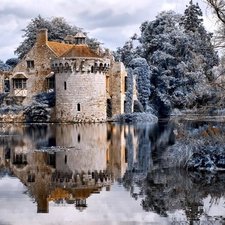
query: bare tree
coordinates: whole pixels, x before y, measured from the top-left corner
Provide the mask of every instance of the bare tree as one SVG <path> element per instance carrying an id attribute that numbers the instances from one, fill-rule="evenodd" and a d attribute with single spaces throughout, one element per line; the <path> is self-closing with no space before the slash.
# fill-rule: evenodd
<path id="1" fill-rule="evenodd" d="M 225 0 L 203 0 L 209 7 L 212 11 L 214 15 L 215 15 L 218 23 L 218 26 L 216 30 L 215 29 L 215 34 L 213 37 L 213 44 L 216 49 L 218 49 L 223 50 L 225 47 Z"/>
<path id="2" fill-rule="evenodd" d="M 223 0 L 204 0 L 212 9 L 213 11 L 216 15 L 219 21 L 223 23 L 225 26 L 225 1 Z"/>

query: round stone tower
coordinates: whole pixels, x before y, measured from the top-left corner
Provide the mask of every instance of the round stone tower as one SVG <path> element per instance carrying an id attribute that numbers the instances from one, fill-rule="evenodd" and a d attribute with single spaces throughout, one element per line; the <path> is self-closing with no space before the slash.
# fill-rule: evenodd
<path id="1" fill-rule="evenodd" d="M 56 107 L 56 120 L 59 122 L 102 122 L 106 121 L 106 104 L 107 100 L 106 95 L 106 73 L 108 72 L 110 65 L 110 59 L 102 57 L 91 50 L 81 39 L 86 37 L 79 34 L 79 40 L 74 42 L 78 44 L 73 46 L 71 49 L 61 57 L 51 61 L 51 67 L 55 74 Z"/>

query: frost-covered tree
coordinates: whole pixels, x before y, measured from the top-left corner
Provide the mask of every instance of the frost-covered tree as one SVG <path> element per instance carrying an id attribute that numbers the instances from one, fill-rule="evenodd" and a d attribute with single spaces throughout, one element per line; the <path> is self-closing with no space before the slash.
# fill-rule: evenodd
<path id="1" fill-rule="evenodd" d="M 191 0 L 188 7 L 187 5 L 186 8 L 184 12 L 184 16 L 182 16 L 182 19 L 181 24 L 183 24 L 186 31 L 191 31 L 193 32 L 198 31 L 200 24 L 202 24 L 203 20 L 202 17 L 203 15 L 201 10 L 198 4 L 199 3 L 193 4 L 192 0 Z"/>
<path id="2" fill-rule="evenodd" d="M 10 66 L 12 68 L 14 68 L 17 64 L 19 61 L 19 59 L 17 58 L 11 58 L 9 59 L 4 63 Z"/>
<path id="3" fill-rule="evenodd" d="M 75 26 L 73 27 L 68 24 L 65 19 L 66 18 L 60 17 L 54 17 L 50 22 L 50 30 L 48 31 L 49 33 L 49 40 L 53 40 L 59 42 L 63 40 L 67 34 L 74 35 L 80 30 Z"/>
<path id="4" fill-rule="evenodd" d="M 212 33 L 208 33 L 203 25 L 202 12 L 198 4 L 199 3 L 193 4 L 191 0 L 189 4 L 186 9 L 183 16 L 182 15 L 182 20 L 181 24 L 184 28 L 186 33 L 189 35 L 192 48 L 192 51 L 196 53 L 198 56 L 202 58 L 202 66 L 206 75 L 208 79 L 212 81 L 213 80 L 212 67 L 218 64 L 218 57 L 217 53 L 214 49 L 214 47 L 211 40 L 212 38 Z"/>
<path id="5" fill-rule="evenodd" d="M 5 63 L 1 60 L 0 61 L 0 70 L 4 71 L 8 71 L 12 70 L 12 67 L 9 65 Z"/>
<path id="6" fill-rule="evenodd" d="M 129 41 L 125 42 L 124 46 L 122 47 L 118 47 L 116 51 L 113 52 L 113 54 L 115 58 L 116 61 L 123 62 L 123 65 L 124 63 L 125 67 L 128 67 L 132 59 L 139 57 L 138 53 L 137 48 L 134 48 L 133 43 L 133 39 L 132 37 Z"/>
<path id="7" fill-rule="evenodd" d="M 153 89 L 153 94 L 151 98 L 152 104 L 158 107 L 159 116 L 167 114 L 174 108 L 192 108 L 199 105 L 204 105 L 206 101 L 210 99 L 212 93 L 210 92 L 209 77 L 212 67 L 218 63 L 218 58 L 216 58 L 216 54 L 211 46 L 210 38 L 201 39 L 204 32 L 207 35 L 201 24 L 201 20 L 197 20 L 194 22 L 187 22 L 195 24 L 195 30 L 188 30 L 188 26 L 180 22 L 185 18 L 171 11 L 169 12 L 163 12 L 157 16 L 156 20 L 148 23 L 144 23 L 142 27 L 142 32 L 140 40 L 144 47 L 145 51 L 145 56 L 148 60 L 152 70 L 152 76 L 151 81 Z"/>
<path id="8" fill-rule="evenodd" d="M 147 62 L 150 69 L 150 79 L 148 101 L 148 107 L 152 107 L 158 116 L 167 116 L 175 108 L 183 109 L 197 107 L 207 104 L 215 98 L 214 88 L 211 84 L 214 78 L 212 71 L 213 67 L 218 64 L 218 57 L 211 43 L 211 39 L 212 35 L 205 30 L 202 21 L 202 13 L 198 5 L 193 4 L 191 0 L 190 4 L 185 11 L 184 15 L 178 14 L 172 11 L 162 12 L 152 21 L 146 21 L 141 24 L 140 29 L 141 33 L 139 37 L 135 37 L 141 44 L 134 48 L 131 44 L 126 43 L 123 48 L 118 48 L 116 60 L 124 62 L 127 67 L 132 59 L 143 57 Z M 137 87 L 142 80 L 137 80 Z"/>
<path id="9" fill-rule="evenodd" d="M 133 70 L 132 72 L 133 74 L 131 75 L 136 75 L 136 81 L 137 95 L 138 99 L 142 105 L 143 107 L 144 111 L 149 111 L 149 98 L 151 93 L 150 88 L 150 71 L 149 66 L 144 58 L 135 58 L 137 59 L 133 59 L 129 64 L 129 68 L 130 66 Z"/>
<path id="10" fill-rule="evenodd" d="M 42 17 L 40 16 L 42 15 L 37 15 L 39 16 L 31 20 L 27 27 L 24 29 L 21 30 L 26 33 L 21 37 L 25 38 L 23 42 L 18 46 L 14 53 L 19 56 L 17 57 L 20 59 L 22 59 L 25 54 L 28 53 L 28 52 L 34 44 L 36 40 L 36 33 L 38 29 L 45 28 L 49 30 L 50 32 L 51 28 L 50 21 L 47 20 Z"/>
<path id="11" fill-rule="evenodd" d="M 118 47 L 116 52 L 113 52 L 116 62 L 117 61 L 123 62 L 125 66 L 129 65 L 129 63 L 133 58 L 134 57 L 133 54 L 133 45 L 131 40 L 126 42 L 125 43 L 123 47 Z"/>
<path id="12" fill-rule="evenodd" d="M 125 107 L 124 112 L 127 113 L 131 113 L 132 111 L 133 95 L 133 73 L 132 69 L 128 67 L 127 70 L 127 76 L 126 80 L 127 79 L 125 84 L 126 86 L 126 96 Z"/>
<path id="13" fill-rule="evenodd" d="M 63 41 L 67 34 L 68 35 L 74 35 L 78 32 L 82 30 L 82 29 L 75 26 L 76 25 L 73 26 L 69 25 L 63 17 L 56 17 L 49 20 L 44 18 L 40 15 L 39 16 L 31 20 L 30 22 L 25 29 L 22 29 L 23 32 L 25 32 L 23 36 L 24 40 L 17 48 L 14 53 L 18 56 L 19 60 L 20 59 L 31 49 L 34 44 L 36 40 L 36 33 L 38 29 L 45 28 L 48 30 L 48 37 L 49 41 L 54 41 L 58 42 Z M 100 44 L 96 39 L 87 37 L 87 43 L 93 45 L 98 45 Z M 85 32 L 84 33 L 87 35 Z"/>

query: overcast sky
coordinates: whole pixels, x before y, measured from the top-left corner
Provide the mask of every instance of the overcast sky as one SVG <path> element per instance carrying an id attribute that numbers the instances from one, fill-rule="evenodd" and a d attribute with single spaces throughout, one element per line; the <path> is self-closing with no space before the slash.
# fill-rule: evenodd
<path id="1" fill-rule="evenodd" d="M 14 57 L 14 51 L 23 40 L 22 35 L 24 34 L 21 30 L 26 27 L 31 20 L 39 15 L 47 19 L 54 17 L 64 17 L 70 25 L 75 25 L 84 29 L 84 31 L 89 32 L 89 37 L 97 38 L 100 42 L 104 43 L 103 47 L 109 48 L 114 51 L 118 47 L 123 45 L 134 33 L 138 33 L 140 24 L 147 20 L 154 20 L 156 15 L 163 10 L 173 10 L 182 14 L 190 0 L 107 0 L 37 0 L 1 0 L 0 5 L 0 26 L 1 30 L 0 41 L 0 59 L 4 61 L 10 58 Z M 205 25 L 207 29 L 211 31 L 215 25 L 211 17 L 211 13 L 209 9 L 207 10 L 203 0 L 193 0 L 194 3 L 198 2 L 204 14 Z"/>

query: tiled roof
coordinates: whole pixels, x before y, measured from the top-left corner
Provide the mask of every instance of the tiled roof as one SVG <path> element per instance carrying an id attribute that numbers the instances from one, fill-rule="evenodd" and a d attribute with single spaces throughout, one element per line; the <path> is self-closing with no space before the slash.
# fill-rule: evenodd
<path id="1" fill-rule="evenodd" d="M 63 43 L 55 42 L 48 41 L 47 44 L 55 54 L 59 57 L 92 57 L 103 58 L 97 54 L 90 49 L 87 45 L 79 45 L 67 44 Z"/>
<path id="2" fill-rule="evenodd" d="M 48 41 L 47 44 L 56 55 L 60 57 L 61 56 L 71 49 L 71 47 L 72 49 L 74 45 L 70 44 L 61 43 L 57 42 L 54 42 Z"/>
<path id="3" fill-rule="evenodd" d="M 62 57 L 88 57 L 103 58 L 91 50 L 88 46 L 84 45 L 76 45 L 78 46 L 74 46 L 70 49 L 64 54 L 63 53 Z"/>

